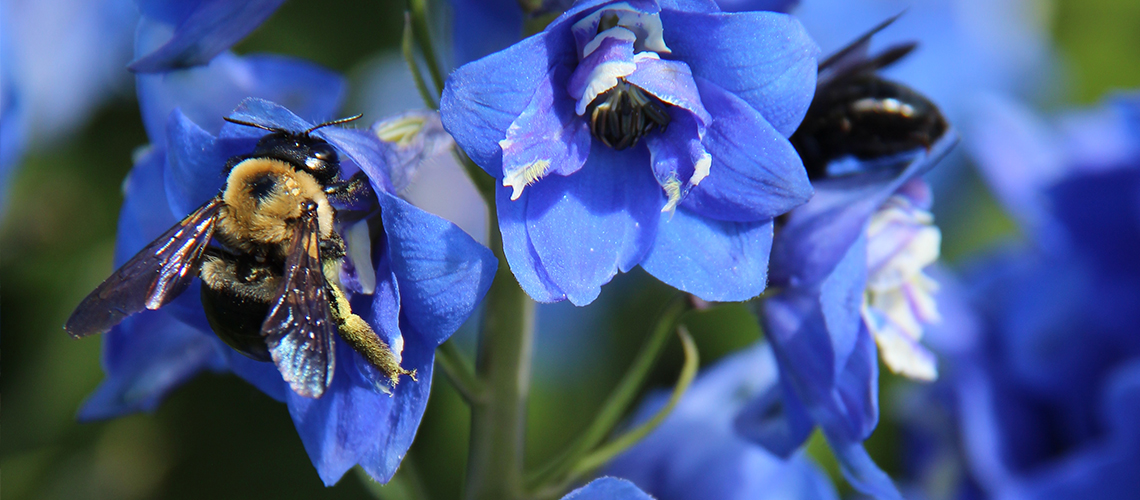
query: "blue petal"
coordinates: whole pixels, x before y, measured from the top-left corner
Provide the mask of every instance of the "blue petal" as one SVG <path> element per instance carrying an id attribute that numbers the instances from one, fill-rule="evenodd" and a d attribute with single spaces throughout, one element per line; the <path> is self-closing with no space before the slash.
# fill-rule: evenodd
<path id="1" fill-rule="evenodd" d="M 518 2 L 514 0 L 451 0 L 453 15 L 452 29 L 453 49 L 456 64 L 461 65 L 504 49 L 521 39 L 523 32 L 523 14 Z"/>
<path id="2" fill-rule="evenodd" d="M 107 377 L 81 407 L 78 416 L 80 420 L 104 419 L 140 411 L 153 411 L 168 393 L 205 369 L 216 371 L 225 369 L 224 347 L 212 334 L 199 331 L 178 321 L 164 311 L 145 311 L 126 319 L 104 336 L 103 364 Z"/>
<path id="3" fill-rule="evenodd" d="M 840 464 L 840 468 L 844 476 L 853 487 L 860 492 L 878 500 L 903 500 L 902 496 L 888 475 L 877 466 L 867 453 L 861 442 L 848 442 L 840 441 L 828 436 L 828 441 L 833 453 Z"/>
<path id="4" fill-rule="evenodd" d="M 330 486 L 336 483 L 347 470 L 358 463 L 377 481 L 386 482 L 392 477 L 411 444 L 425 409 L 430 388 L 435 345 L 425 345 L 423 336 L 403 322 L 400 329 L 405 332 L 404 368 L 417 370 L 417 381 L 404 377 L 389 395 L 375 391 L 370 382 L 361 377 L 357 365 L 366 361 L 342 341 L 337 344 L 337 368 L 333 383 L 320 399 L 305 398 L 290 391 L 286 394 L 286 402 L 304 446 L 324 483 Z M 363 316 L 371 316 L 371 311 L 357 311 Z"/>
<path id="5" fill-rule="evenodd" d="M 441 98 L 440 114 L 445 128 L 472 160 L 496 178 L 502 179 L 502 151 L 498 142 L 506 137 L 507 130 L 528 106 L 535 91 L 544 80 L 550 78 L 553 67 L 561 65 L 568 71 L 575 62 L 574 44 L 568 33 L 561 34 L 545 32 L 525 39 L 507 49 L 461 67 L 450 75 Z"/>
<path id="6" fill-rule="evenodd" d="M 520 193 L 526 185 L 537 182 L 547 174 L 569 175 L 579 170 L 585 163 L 590 152 L 593 140 L 587 122 L 574 113 L 574 101 L 568 97 L 565 89 L 552 78 L 541 81 L 529 105 L 513 123 L 500 143 L 502 150 L 502 176 L 505 184 L 511 183 L 515 193 Z"/>
<path id="7" fill-rule="evenodd" d="M 544 264 L 537 254 L 528 232 L 526 216 L 530 193 L 525 191 L 518 200 L 511 200 L 511 188 L 501 186 L 496 189 L 496 207 L 504 254 L 512 272 L 522 289 L 536 302 L 554 302 L 566 299 L 566 295 L 550 278 Z"/>
<path id="8" fill-rule="evenodd" d="M 706 107 L 714 118 L 702 143 L 713 157 L 709 174 L 685 199 L 684 206 L 699 214 L 719 220 L 750 221 L 771 219 L 804 203 L 812 196 L 812 189 L 801 160 L 791 144 L 765 120 L 763 116 L 739 98 L 705 79 L 699 77 L 697 84 Z"/>
<path id="9" fill-rule="evenodd" d="M 249 383 L 276 401 L 285 402 L 287 394 L 293 394 L 292 388 L 284 380 L 280 372 L 273 363 L 254 360 L 226 346 L 224 350 L 229 368 L 233 373 Z"/>
<path id="10" fill-rule="evenodd" d="M 770 387 L 747 405 L 738 415 L 735 421 L 735 428 L 742 438 L 755 442 L 777 456 L 785 459 L 790 458 L 810 436 L 815 427 L 815 422 L 792 391 L 782 383 Z"/>
<path id="11" fill-rule="evenodd" d="M 128 66 L 130 70 L 140 73 L 154 73 L 206 64 L 249 34 L 264 22 L 285 0 L 201 0 L 192 4 L 179 0 L 145 0 L 140 3 L 140 10 L 144 15 L 175 26 L 173 36 L 162 45 L 139 57 Z"/>
<path id="12" fill-rule="evenodd" d="M 796 19 L 787 15 L 768 12 L 753 12 L 733 14 L 707 14 L 663 10 L 661 15 L 666 43 L 672 51 L 671 57 L 688 63 L 695 77 L 706 79 L 726 90 L 737 95 L 754 108 L 783 136 L 790 136 L 798 126 L 806 112 L 814 94 L 819 49 Z"/>
<path id="13" fill-rule="evenodd" d="M 830 338 L 835 358 L 835 367 L 844 366 L 856 345 L 859 333 L 864 323 L 861 315 L 865 292 L 867 271 L 866 237 L 864 233 L 856 241 L 820 286 L 819 293 L 820 309 Z"/>
<path id="14" fill-rule="evenodd" d="M 230 157 L 252 151 L 255 144 L 251 141 L 219 141 L 176 109 L 171 114 L 167 126 L 167 153 L 164 179 L 167 196 L 172 212 L 176 214 L 188 214 L 216 195 L 224 187 L 226 180 L 225 165 Z"/>
<path id="15" fill-rule="evenodd" d="M 596 298 L 602 285 L 609 282 L 618 271 L 627 271 L 638 263 L 649 247 L 663 200 L 647 168 L 640 167 L 647 162 L 642 148 L 620 153 L 608 148 L 597 148 L 579 173 L 566 177 L 547 177 L 526 190 L 526 228 L 530 241 L 546 272 L 548 279 L 576 305 L 587 305 Z"/>
<path id="16" fill-rule="evenodd" d="M 690 112 L 677 108 L 670 108 L 671 123 L 663 133 L 653 134 L 646 138 L 646 146 L 649 151 L 652 170 L 657 182 L 665 191 L 667 199 L 664 211 L 670 212 L 674 211 L 678 203 L 686 198 L 693 188 L 692 182 L 695 174 L 700 166 L 706 170 L 711 158 L 699 140 L 703 128 Z"/>
<path id="17" fill-rule="evenodd" d="M 380 194 L 381 212 L 392 270 L 398 280 L 403 312 L 409 323 L 426 336 L 425 341 L 428 345 L 438 345 L 448 338 L 472 313 L 492 283 L 498 264 L 493 254 L 452 223 L 423 211 L 393 196 Z"/>
<path id="18" fill-rule="evenodd" d="M 362 316 L 373 328 L 379 337 L 391 348 L 398 358 L 402 358 L 402 350 L 404 342 L 403 334 L 400 329 L 400 315 L 403 305 L 400 284 L 393 270 L 393 254 L 386 245 L 378 244 L 373 250 L 373 264 L 376 276 L 376 287 L 370 298 L 370 307 L 366 316 Z M 365 375 L 374 385 L 382 383 L 385 388 L 389 383 L 384 376 L 368 364 L 363 362 Z M 358 298 L 357 302 L 363 301 L 366 297 Z"/>
<path id="19" fill-rule="evenodd" d="M 638 62 L 636 71 L 626 77 L 628 82 L 641 88 L 664 102 L 687 110 L 700 120 L 702 125 L 707 125 L 713 120 L 702 101 L 702 96 L 687 64 L 679 61 L 650 59 Z"/>
<path id="20" fill-rule="evenodd" d="M 763 304 L 764 333 L 771 343 L 780 366 L 781 380 L 789 386 L 813 416 L 817 417 L 816 410 L 831 404 L 838 368 L 835 363 L 834 348 L 824 322 L 817 296 L 792 290 L 767 300 Z"/>
<path id="21" fill-rule="evenodd" d="M 665 283 L 709 301 L 743 301 L 759 295 L 766 287 L 768 256 L 771 249 L 773 226 L 771 221 L 753 222 L 733 222 L 712 220 L 695 214 L 682 207 L 672 214 L 662 212 L 655 241 L 641 264 L 644 269 Z"/>
<path id="22" fill-rule="evenodd" d="M 612 477 L 603 477 L 590 482 L 585 486 L 575 490 L 564 496 L 561 500 L 654 500 L 649 495 L 639 489 L 632 483 L 626 480 Z"/>
<path id="23" fill-rule="evenodd" d="M 346 85 L 340 76 L 310 63 L 286 57 L 263 55 L 240 57 L 227 53 L 220 55 L 206 66 L 169 74 L 137 75 L 136 80 L 140 108 L 148 136 L 153 144 L 160 145 L 165 144 L 165 126 L 172 109 L 179 108 L 192 121 L 211 134 L 218 134 L 223 124 L 222 117 L 227 115 L 245 98 L 251 96 L 273 100 L 288 106 L 302 116 L 315 121 L 331 117 L 338 107 L 346 92 Z M 147 35 L 148 26 L 143 22 L 139 29 L 140 44 Z"/>
<path id="24" fill-rule="evenodd" d="M 877 426 L 879 413 L 878 406 L 878 366 L 877 347 L 868 329 L 862 325 L 854 348 L 843 369 L 838 375 L 836 389 L 838 415 L 855 440 L 866 440 Z M 834 437 L 839 432 L 831 432 Z"/>

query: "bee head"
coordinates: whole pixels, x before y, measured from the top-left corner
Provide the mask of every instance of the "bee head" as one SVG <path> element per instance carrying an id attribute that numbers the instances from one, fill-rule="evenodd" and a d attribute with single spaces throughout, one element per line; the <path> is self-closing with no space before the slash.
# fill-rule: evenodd
<path id="1" fill-rule="evenodd" d="M 323 139 L 309 135 L 314 131 L 325 126 L 344 123 L 360 118 L 362 114 L 350 117 L 322 123 L 302 132 L 294 132 L 278 128 L 272 128 L 259 124 L 237 120 L 226 117 L 225 120 L 234 123 L 259 128 L 273 132 L 261 138 L 257 143 L 253 156 L 273 158 L 288 162 L 296 169 L 311 174 L 321 185 L 326 185 L 338 178 L 340 172 L 339 157 L 333 146 Z"/>

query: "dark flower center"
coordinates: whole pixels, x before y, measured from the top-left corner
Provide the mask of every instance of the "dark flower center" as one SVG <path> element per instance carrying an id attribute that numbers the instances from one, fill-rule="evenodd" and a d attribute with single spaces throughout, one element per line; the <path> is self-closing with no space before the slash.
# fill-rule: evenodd
<path id="1" fill-rule="evenodd" d="M 671 121 L 666 104 L 634 85 L 630 84 L 623 79 L 619 79 L 615 87 L 597 96 L 587 107 L 592 134 L 606 145 L 616 150 L 622 150 L 636 145 L 640 138 L 659 128 L 664 131 Z"/>

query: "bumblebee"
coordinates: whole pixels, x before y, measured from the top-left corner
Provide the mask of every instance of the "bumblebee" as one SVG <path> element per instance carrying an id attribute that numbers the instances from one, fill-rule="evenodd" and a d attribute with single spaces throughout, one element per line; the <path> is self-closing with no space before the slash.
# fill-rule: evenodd
<path id="1" fill-rule="evenodd" d="M 895 45 L 873 56 L 867 54 L 871 37 L 892 23 L 899 16 L 894 16 L 820 63 L 816 93 L 804 119 L 790 140 L 802 159 L 810 180 L 832 177 L 843 174 L 828 171 L 828 166 L 832 161 L 849 155 L 861 160 L 871 160 L 924 147 L 928 149 L 947 131 L 948 125 L 939 108 L 923 95 L 900 83 L 880 77 L 876 71 L 889 66 L 909 54 L 917 46 L 914 42 Z"/>
<path id="2" fill-rule="evenodd" d="M 78 305 L 64 327 L 75 338 L 104 332 L 136 312 L 161 308 L 185 291 L 196 275 L 202 280 L 201 299 L 207 319 L 218 337 L 236 350 L 258 361 L 272 361 L 296 393 L 317 399 L 330 386 L 335 371 L 334 340 L 337 334 L 395 385 L 401 375 L 416 375 L 401 368 L 394 353 L 360 316 L 354 314 L 340 285 L 340 270 L 346 253 L 343 241 L 334 228 L 339 219 L 333 201 L 343 206 L 376 205 L 376 197 L 362 171 L 348 180 L 341 180 L 338 154 L 328 142 L 310 134 L 318 128 L 354 120 L 359 116 L 323 123 L 300 133 L 227 118 L 229 122 L 268 130 L 250 154 L 231 158 L 226 165 L 227 182 L 219 193 L 153 241 L 112 274 Z"/>

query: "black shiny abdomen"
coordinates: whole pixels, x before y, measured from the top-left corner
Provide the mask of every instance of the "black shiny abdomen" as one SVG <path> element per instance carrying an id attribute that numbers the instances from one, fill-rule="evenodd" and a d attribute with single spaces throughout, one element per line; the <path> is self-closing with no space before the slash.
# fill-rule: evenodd
<path id="1" fill-rule="evenodd" d="M 849 155 L 866 160 L 931 146 L 947 129 L 947 123 L 938 108 L 924 96 L 901 84 L 868 73 L 838 80 L 819 89 L 802 123 L 790 140 L 802 158 L 809 177 L 815 179 L 827 177 L 827 163 Z"/>

